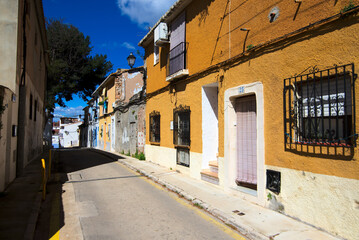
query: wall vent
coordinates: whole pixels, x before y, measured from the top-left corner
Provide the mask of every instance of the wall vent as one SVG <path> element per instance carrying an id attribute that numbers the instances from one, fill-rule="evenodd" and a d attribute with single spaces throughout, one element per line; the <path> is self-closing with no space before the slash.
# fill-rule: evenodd
<path id="1" fill-rule="evenodd" d="M 267 169 L 267 181 L 266 188 L 273 192 L 278 194 L 280 193 L 281 179 L 281 173 L 277 171 Z"/>

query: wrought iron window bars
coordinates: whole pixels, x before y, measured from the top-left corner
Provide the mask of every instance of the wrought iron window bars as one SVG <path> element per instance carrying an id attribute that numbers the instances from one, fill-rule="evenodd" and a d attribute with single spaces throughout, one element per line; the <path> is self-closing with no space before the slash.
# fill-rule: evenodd
<path id="1" fill-rule="evenodd" d="M 354 83 L 355 79 L 354 68 L 354 63 L 341 66 L 337 66 L 323 70 L 314 69 L 309 73 L 284 79 L 283 103 L 284 113 L 284 138 L 285 144 L 301 144 L 325 146 L 332 146 L 351 147 L 356 146 L 355 115 L 355 90 Z"/>

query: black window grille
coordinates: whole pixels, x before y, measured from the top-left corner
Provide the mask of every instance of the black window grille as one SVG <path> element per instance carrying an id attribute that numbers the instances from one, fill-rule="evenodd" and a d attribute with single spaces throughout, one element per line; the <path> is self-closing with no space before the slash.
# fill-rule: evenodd
<path id="1" fill-rule="evenodd" d="M 351 147 L 356 145 L 355 118 L 355 111 L 354 64 L 339 66 L 320 71 L 315 69 L 310 73 L 289 78 L 284 80 L 284 120 L 285 144 L 301 144 L 325 146 L 332 146 Z"/>
<path id="2" fill-rule="evenodd" d="M 174 130 L 174 143 L 175 145 L 184 146 L 190 146 L 190 111 L 189 107 L 185 107 L 181 106 L 178 108 L 174 109 L 174 116 L 173 120 Z"/>
<path id="3" fill-rule="evenodd" d="M 186 69 L 186 42 L 181 42 L 181 43 L 174 47 L 169 53 L 169 57 L 167 67 L 168 65 L 167 72 L 167 76 L 169 76 L 181 70 Z"/>
<path id="4" fill-rule="evenodd" d="M 160 141 L 160 113 L 156 111 L 153 111 L 150 115 L 150 127 L 149 125 L 150 133 L 150 142 L 154 142 L 159 143 Z"/>

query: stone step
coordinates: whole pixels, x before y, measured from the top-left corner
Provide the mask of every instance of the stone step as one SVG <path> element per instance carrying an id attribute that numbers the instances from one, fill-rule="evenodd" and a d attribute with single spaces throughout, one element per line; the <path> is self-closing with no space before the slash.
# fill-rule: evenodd
<path id="1" fill-rule="evenodd" d="M 209 164 L 209 170 L 212 172 L 218 173 L 218 162 L 216 161 L 210 161 Z"/>
<path id="2" fill-rule="evenodd" d="M 205 181 L 209 182 L 213 184 L 217 184 L 217 185 L 219 184 L 218 173 L 210 171 L 209 169 L 203 169 L 201 172 L 201 179 Z"/>
<path id="3" fill-rule="evenodd" d="M 209 164 L 209 166 L 217 167 L 218 169 L 218 161 L 210 161 Z"/>

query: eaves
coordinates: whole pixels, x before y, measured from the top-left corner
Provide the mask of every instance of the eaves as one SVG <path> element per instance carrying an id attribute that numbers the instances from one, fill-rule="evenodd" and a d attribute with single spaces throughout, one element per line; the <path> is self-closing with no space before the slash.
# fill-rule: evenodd
<path id="1" fill-rule="evenodd" d="M 157 22 L 143 38 L 138 44 L 138 46 L 142 46 L 143 47 L 148 44 L 152 39 L 153 41 L 153 35 L 154 29 L 160 24 L 158 23 L 164 22 L 168 23 L 170 22 L 180 13 L 193 1 L 191 0 L 179 0 L 175 2 L 171 7 Z"/>

